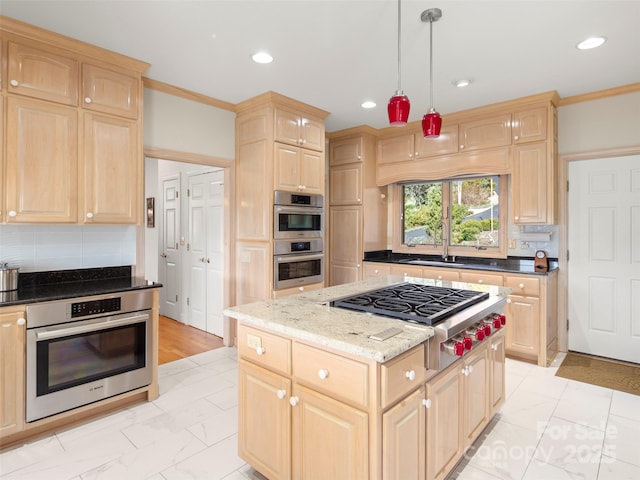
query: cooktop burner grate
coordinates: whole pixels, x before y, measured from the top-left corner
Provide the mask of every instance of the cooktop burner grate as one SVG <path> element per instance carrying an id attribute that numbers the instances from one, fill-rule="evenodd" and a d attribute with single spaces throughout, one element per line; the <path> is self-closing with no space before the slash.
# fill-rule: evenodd
<path id="1" fill-rule="evenodd" d="M 489 297 L 489 293 L 458 289 L 417 284 L 407 282 L 331 302 L 331 306 L 371 313 L 428 325 L 433 325 L 460 311 L 484 300 Z"/>

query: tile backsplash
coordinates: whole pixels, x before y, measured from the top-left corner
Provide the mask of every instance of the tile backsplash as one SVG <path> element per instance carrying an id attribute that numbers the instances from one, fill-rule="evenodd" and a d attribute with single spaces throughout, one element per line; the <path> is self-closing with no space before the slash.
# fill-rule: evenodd
<path id="1" fill-rule="evenodd" d="M 136 261 L 136 226 L 94 225 L 88 226 L 72 225 L 3 225 L 0 228 L 0 263 L 8 263 L 10 267 L 19 267 L 21 272 L 28 272 L 135 265 Z"/>

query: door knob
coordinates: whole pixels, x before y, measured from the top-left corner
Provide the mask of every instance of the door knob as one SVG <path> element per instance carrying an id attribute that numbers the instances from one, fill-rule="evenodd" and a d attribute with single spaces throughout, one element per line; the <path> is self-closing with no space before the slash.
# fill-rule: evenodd
<path id="1" fill-rule="evenodd" d="M 161 255 L 160 253 L 160 257 L 165 258 L 167 258 L 167 254 L 166 253 L 162 253 Z"/>

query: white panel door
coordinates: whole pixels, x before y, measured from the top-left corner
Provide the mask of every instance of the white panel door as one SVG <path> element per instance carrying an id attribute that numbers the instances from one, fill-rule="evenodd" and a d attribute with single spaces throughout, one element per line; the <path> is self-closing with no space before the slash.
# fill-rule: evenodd
<path id="1" fill-rule="evenodd" d="M 640 363 L 640 155 L 624 157 L 579 161 L 569 163 L 569 257 L 568 272 L 569 350 L 627 361 Z"/>
<path id="2" fill-rule="evenodd" d="M 204 174 L 190 176 L 188 184 L 189 198 L 188 250 L 187 254 L 189 263 L 189 291 L 188 324 L 202 330 L 206 330 L 206 289 L 207 281 L 206 258 L 207 253 L 206 248 L 206 215 L 207 185 Z"/>
<path id="3" fill-rule="evenodd" d="M 179 296 L 180 288 L 180 257 L 179 253 L 180 219 L 180 174 L 162 179 L 162 205 L 157 206 L 162 209 L 162 217 L 160 221 L 162 230 L 160 242 L 159 281 L 164 285 L 160 291 L 160 314 L 176 320 L 180 320 Z"/>
<path id="4" fill-rule="evenodd" d="M 188 248 L 190 289 L 189 294 L 189 324 L 197 328 L 222 337 L 223 331 L 224 285 L 223 281 L 224 261 L 224 170 L 189 176 L 189 237 Z"/>

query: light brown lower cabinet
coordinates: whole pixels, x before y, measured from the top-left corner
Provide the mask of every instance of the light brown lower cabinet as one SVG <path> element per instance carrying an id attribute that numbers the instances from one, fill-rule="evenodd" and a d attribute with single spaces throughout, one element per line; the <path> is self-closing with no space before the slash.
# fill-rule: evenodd
<path id="1" fill-rule="evenodd" d="M 239 377 L 239 455 L 268 479 L 324 479 L 419 480 L 444 478 L 460 459 L 465 448 L 475 440 L 504 400 L 504 331 L 499 332 L 440 374 L 427 381 L 424 365 L 425 346 L 419 345 L 383 364 L 308 344 L 286 336 L 246 325 L 241 322 L 238 329 Z"/>
<path id="2" fill-rule="evenodd" d="M 425 476 L 425 460 L 426 456 L 425 447 L 426 435 L 425 428 L 426 410 L 424 405 L 425 393 L 425 387 L 421 387 L 382 415 L 382 450 L 384 454 L 383 463 L 383 479 L 423 480 Z"/>
<path id="3" fill-rule="evenodd" d="M 337 401 L 303 386 L 295 385 L 290 400 L 292 415 L 292 451 L 293 479 L 364 479 L 369 478 L 368 464 L 369 460 L 368 440 L 368 413 Z"/>
<path id="4" fill-rule="evenodd" d="M 504 400 L 505 379 L 504 374 L 504 330 L 491 336 L 490 342 L 485 342 L 464 357 L 461 362 L 455 363 L 434 379 L 427 382 L 426 399 L 427 414 L 426 431 L 427 454 L 426 463 L 426 480 L 438 480 L 446 477 L 486 426 Z"/>
<path id="5" fill-rule="evenodd" d="M 25 381 L 24 377 L 25 367 L 25 351 L 26 325 L 24 309 L 13 309 L 8 307 L 0 310 L 0 436 L 9 435 L 23 430 L 25 422 Z"/>

